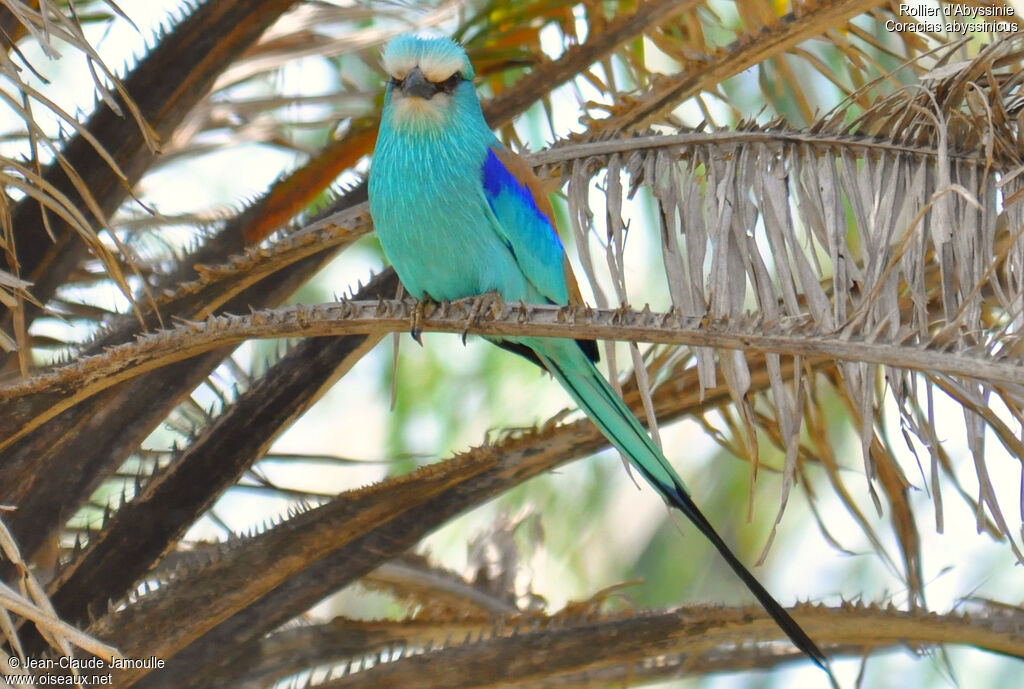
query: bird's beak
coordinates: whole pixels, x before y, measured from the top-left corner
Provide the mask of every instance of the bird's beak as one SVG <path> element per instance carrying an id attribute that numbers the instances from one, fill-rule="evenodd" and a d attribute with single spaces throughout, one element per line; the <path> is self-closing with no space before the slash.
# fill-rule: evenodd
<path id="1" fill-rule="evenodd" d="M 407 75 L 402 86 L 403 93 L 408 96 L 416 96 L 424 99 L 429 100 L 438 92 L 437 86 L 426 79 L 420 68 L 416 67 Z"/>

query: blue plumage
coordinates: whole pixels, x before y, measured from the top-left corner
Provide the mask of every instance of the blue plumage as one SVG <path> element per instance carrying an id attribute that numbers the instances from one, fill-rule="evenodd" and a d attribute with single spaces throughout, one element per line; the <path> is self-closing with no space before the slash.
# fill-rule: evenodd
<path id="1" fill-rule="evenodd" d="M 548 217 L 538 206 L 530 190 L 513 175 L 499 157 L 499 152 L 508 156 L 496 140 L 489 149 L 482 166 L 483 191 L 496 222 L 495 229 L 505 240 L 517 263 L 544 300 L 557 304 L 567 304 L 569 298 L 563 264 L 564 248 Z"/>
<path id="2" fill-rule="evenodd" d="M 543 224 L 548 222 L 535 203 L 529 190 L 517 180 L 499 159 L 493 149 L 489 149 L 482 168 L 482 177 L 483 189 L 492 210 L 497 216 L 500 212 L 496 206 L 506 203 L 512 208 L 529 214 L 528 223 L 533 224 L 538 223 Z M 563 249 L 561 242 L 556 233 L 548 231 L 551 237 L 559 250 Z"/>
<path id="3" fill-rule="evenodd" d="M 501 145 L 487 126 L 471 81 L 473 70 L 463 50 L 449 39 L 423 39 L 406 35 L 395 39 L 386 49 L 382 61 L 391 78 L 387 90 L 369 184 L 371 214 L 383 248 L 409 293 L 420 299 L 451 300 L 495 291 L 508 301 L 581 305 L 582 299 L 555 227 L 550 202 L 527 164 Z M 827 671 L 827 660 L 817 646 L 733 554 L 693 502 L 684 483 L 632 413 L 594 366 L 595 343 L 535 337 L 516 337 L 497 342 L 527 356 L 548 370 L 600 429 L 668 503 L 683 512 L 711 542 L 794 643 Z"/>

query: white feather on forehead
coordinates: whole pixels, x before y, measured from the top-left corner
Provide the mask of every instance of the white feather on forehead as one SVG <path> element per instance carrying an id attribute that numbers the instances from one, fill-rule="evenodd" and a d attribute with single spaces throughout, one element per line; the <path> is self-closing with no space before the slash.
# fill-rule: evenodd
<path id="1" fill-rule="evenodd" d="M 473 78 L 473 72 L 464 50 L 456 43 L 446 38 L 420 38 L 410 34 L 404 34 L 391 41 L 385 50 L 382 59 L 382 64 L 389 76 L 403 80 L 414 67 L 418 67 L 429 81 L 439 83 L 447 79 L 456 73 L 460 73 L 466 78 Z"/>

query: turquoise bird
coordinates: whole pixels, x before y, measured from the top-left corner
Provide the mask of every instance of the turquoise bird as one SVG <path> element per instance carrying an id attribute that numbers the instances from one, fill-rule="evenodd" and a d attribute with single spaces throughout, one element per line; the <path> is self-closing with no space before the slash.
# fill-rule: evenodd
<path id="1" fill-rule="evenodd" d="M 504 301 L 563 305 L 584 303 L 554 224 L 552 208 L 530 166 L 499 142 L 486 124 L 473 84 L 474 71 L 463 48 L 447 38 L 422 38 L 407 34 L 395 38 L 383 52 L 383 65 L 389 77 L 369 182 L 370 210 L 382 248 L 409 293 L 419 300 L 454 300 L 495 291 Z M 494 343 L 525 356 L 549 371 L 613 445 L 620 450 L 668 504 L 680 510 L 705 535 L 794 644 L 828 672 L 828 660 L 800 626 L 742 564 L 695 505 L 686 486 L 649 435 L 596 367 L 596 342 L 537 337 L 491 338 Z"/>

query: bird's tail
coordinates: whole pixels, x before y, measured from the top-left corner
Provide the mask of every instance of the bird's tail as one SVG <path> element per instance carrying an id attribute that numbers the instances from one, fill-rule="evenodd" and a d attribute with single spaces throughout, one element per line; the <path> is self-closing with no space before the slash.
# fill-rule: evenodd
<path id="1" fill-rule="evenodd" d="M 831 675 L 826 657 L 809 636 L 739 560 L 696 506 L 683 482 L 644 428 L 602 375 L 572 340 L 532 339 L 528 344 L 537 354 L 539 359 L 612 444 L 621 451 L 668 503 L 679 510 L 704 534 L 790 640 L 819 666 Z"/>

